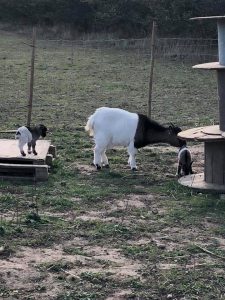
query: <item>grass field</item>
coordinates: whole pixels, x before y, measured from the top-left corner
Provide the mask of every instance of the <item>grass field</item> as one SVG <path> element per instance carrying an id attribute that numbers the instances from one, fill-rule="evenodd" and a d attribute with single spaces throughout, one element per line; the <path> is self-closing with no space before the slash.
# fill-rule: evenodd
<path id="1" fill-rule="evenodd" d="M 127 165 L 126 149 L 109 150 L 110 169 L 97 172 L 91 165 L 93 144 L 83 128 L 89 115 L 99 106 L 121 107 L 131 111 L 145 113 L 148 94 L 149 57 L 136 52 L 105 49 L 75 48 L 72 59 L 70 46 L 44 41 L 38 43 L 35 67 L 35 77 L 33 123 L 46 123 L 50 130 L 49 138 L 57 148 L 57 155 L 47 183 L 0 182 L 0 299 L 55 299 L 59 300 L 80 299 L 112 300 L 133 299 L 213 300 L 225 299 L 225 202 L 216 195 L 196 194 L 178 184 L 175 174 L 176 168 L 177 148 L 161 145 L 141 149 L 138 154 L 138 172 L 132 173 Z M 210 125 L 218 120 L 216 74 L 192 70 L 191 66 L 177 62 L 155 62 L 153 118 L 165 124 L 172 122 L 185 129 L 201 125 Z M 0 129 L 15 129 L 26 122 L 26 105 L 29 80 L 30 48 L 27 39 L 1 32 L 0 41 Z M 202 145 L 192 145 L 194 160 L 193 171 L 202 171 Z"/>

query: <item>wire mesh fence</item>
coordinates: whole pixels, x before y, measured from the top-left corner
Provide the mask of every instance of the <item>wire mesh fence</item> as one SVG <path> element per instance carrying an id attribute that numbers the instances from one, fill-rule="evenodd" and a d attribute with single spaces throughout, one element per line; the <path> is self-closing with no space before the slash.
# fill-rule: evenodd
<path id="1" fill-rule="evenodd" d="M 155 49 L 156 58 L 161 59 L 176 59 L 182 61 L 187 61 L 194 62 L 199 61 L 216 60 L 218 51 L 217 39 L 204 39 L 182 38 L 158 38 L 155 43 L 156 51 Z M 144 38 L 146 39 L 115 39 L 97 40 L 93 39 L 85 40 L 45 40 L 39 41 L 40 45 L 48 45 L 48 47 L 52 47 L 56 48 L 66 46 L 71 48 L 71 56 L 73 56 L 73 52 L 75 48 L 92 49 L 108 49 L 127 50 L 135 51 L 141 54 L 150 55 L 150 39 Z"/>
<path id="2" fill-rule="evenodd" d="M 150 39 L 127 39 L 113 40 L 107 40 L 37 40 L 37 48 L 35 62 L 35 77 L 32 122 L 41 122 L 46 120 L 46 114 L 50 123 L 60 122 L 62 114 L 67 121 L 60 125 L 66 126 L 77 120 L 83 125 L 84 119 L 83 115 L 87 116 L 97 106 L 105 105 L 146 112 L 146 101 L 142 99 L 148 99 L 150 44 Z M 1 39 L 0 56 L 1 67 L 0 76 L 0 117 L 3 127 L 12 129 L 19 125 L 26 124 L 31 55 L 30 41 L 23 38 L 10 37 Z M 156 45 L 156 59 L 164 64 L 170 61 L 194 63 L 208 62 L 217 60 L 217 40 L 179 39 L 158 39 Z M 165 84 L 161 89 L 168 94 Z M 161 98 L 161 91 L 156 91 Z M 80 108 L 75 111 L 72 107 Z"/>

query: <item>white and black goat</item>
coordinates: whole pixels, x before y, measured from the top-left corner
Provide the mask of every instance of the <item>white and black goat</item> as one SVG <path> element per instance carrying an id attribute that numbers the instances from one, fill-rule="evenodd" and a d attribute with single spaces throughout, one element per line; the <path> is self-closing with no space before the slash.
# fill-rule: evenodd
<path id="1" fill-rule="evenodd" d="M 28 146 L 28 154 L 31 154 L 31 148 L 32 146 L 32 151 L 34 155 L 37 155 L 38 154 L 35 149 L 36 143 L 37 140 L 41 137 L 45 137 L 47 132 L 47 128 L 45 125 L 41 124 L 38 125 L 33 127 L 23 126 L 17 129 L 16 135 L 15 138 L 18 139 L 18 145 L 20 152 L 22 156 L 26 156 L 26 155 L 23 149 L 26 143 Z"/>
<path id="2" fill-rule="evenodd" d="M 136 165 L 135 156 L 137 152 L 137 149 L 153 143 L 167 143 L 176 147 L 181 147 L 185 142 L 178 138 L 177 134 L 181 131 L 181 129 L 172 125 L 168 127 L 165 127 L 150 119 L 144 115 L 135 113 L 131 113 L 122 109 L 116 108 L 101 107 L 95 111 L 95 113 L 90 116 L 84 129 L 92 136 L 94 136 L 95 143 L 94 154 L 94 160 L 93 162 L 97 169 L 101 169 L 101 165 L 109 166 L 108 159 L 105 152 L 115 146 L 123 146 L 127 147 L 129 156 L 128 162 L 132 170 L 136 170 Z"/>
<path id="3" fill-rule="evenodd" d="M 192 162 L 193 164 L 192 157 L 190 150 L 187 148 L 186 143 L 180 148 L 180 149 L 178 153 L 178 159 L 177 176 L 179 177 L 187 175 L 193 174 L 192 167 Z"/>

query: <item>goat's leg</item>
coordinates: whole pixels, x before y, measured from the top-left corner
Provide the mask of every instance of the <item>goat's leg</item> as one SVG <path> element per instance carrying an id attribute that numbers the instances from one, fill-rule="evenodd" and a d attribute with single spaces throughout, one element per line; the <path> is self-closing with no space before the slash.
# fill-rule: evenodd
<path id="1" fill-rule="evenodd" d="M 177 171 L 176 176 L 181 177 L 181 172 L 182 166 L 179 162 L 177 169 Z"/>
<path id="2" fill-rule="evenodd" d="M 35 146 L 36 148 L 36 141 L 33 141 L 32 139 L 31 143 L 33 154 L 35 155 L 39 154 L 36 152 Z"/>
<path id="3" fill-rule="evenodd" d="M 98 170 L 102 169 L 101 168 L 101 167 L 102 163 L 101 165 L 102 154 L 105 150 L 106 149 L 98 145 L 96 145 L 94 149 L 94 160 L 93 162 L 97 169 Z"/>
<path id="4" fill-rule="evenodd" d="M 25 145 L 27 143 L 22 140 L 19 140 L 18 144 L 20 152 L 22 156 L 26 156 L 25 152 L 24 152 L 23 148 Z"/>
<path id="5" fill-rule="evenodd" d="M 108 168 L 109 168 L 109 164 L 108 159 L 106 155 L 106 151 L 103 151 L 101 158 L 102 165 L 103 163 L 105 167 Z"/>
<path id="6" fill-rule="evenodd" d="M 28 154 L 31 154 L 32 150 L 31 152 L 31 145 L 32 147 L 31 142 L 28 142 Z"/>
<path id="7" fill-rule="evenodd" d="M 130 143 L 127 149 L 128 149 L 128 151 L 129 157 L 128 162 L 131 168 L 131 170 L 137 170 L 136 162 L 135 157 L 136 153 L 137 155 L 137 150 L 134 146 L 134 145 L 133 141 L 132 143 Z"/>

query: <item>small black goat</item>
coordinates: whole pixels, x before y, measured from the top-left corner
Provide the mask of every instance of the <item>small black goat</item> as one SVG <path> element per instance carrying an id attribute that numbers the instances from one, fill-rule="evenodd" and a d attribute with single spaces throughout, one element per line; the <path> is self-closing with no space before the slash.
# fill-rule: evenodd
<path id="1" fill-rule="evenodd" d="M 20 152 L 22 156 L 26 156 L 25 152 L 24 152 L 23 148 L 25 145 L 26 143 L 28 146 L 28 154 L 31 154 L 31 148 L 32 146 L 32 151 L 34 155 L 37 155 L 38 154 L 35 149 L 36 143 L 37 140 L 41 137 L 45 137 L 47 132 L 47 128 L 45 125 L 41 124 L 38 125 L 33 127 L 29 127 L 23 126 L 19 128 L 18 127 L 15 138 L 18 139 L 18 145 Z"/>
<path id="2" fill-rule="evenodd" d="M 192 167 L 192 162 L 193 164 L 191 153 L 189 149 L 187 148 L 186 143 L 180 149 L 178 153 L 178 161 L 177 176 L 179 177 L 187 175 L 193 174 Z"/>

